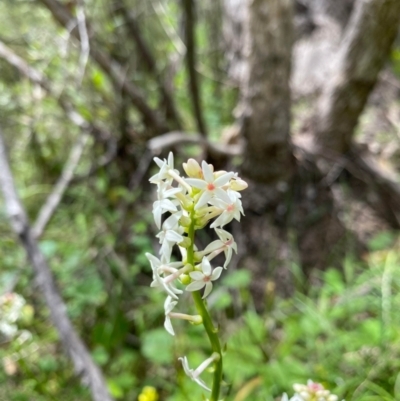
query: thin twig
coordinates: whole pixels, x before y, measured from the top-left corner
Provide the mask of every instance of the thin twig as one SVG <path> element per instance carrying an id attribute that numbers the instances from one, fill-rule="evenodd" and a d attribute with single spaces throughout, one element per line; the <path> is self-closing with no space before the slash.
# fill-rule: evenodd
<path id="1" fill-rule="evenodd" d="M 69 157 L 57 182 L 53 188 L 45 203 L 40 210 L 32 230 L 33 236 L 36 238 L 41 238 L 45 228 L 55 212 L 61 200 L 73 177 L 76 168 L 79 162 L 85 146 L 89 138 L 88 135 L 80 135 L 71 150 Z"/>
<path id="2" fill-rule="evenodd" d="M 67 313 L 67 308 L 60 295 L 53 277 L 46 260 L 44 256 L 40 250 L 31 230 L 26 213 L 20 201 L 16 191 L 13 177 L 7 159 L 5 145 L 3 141 L 2 133 L 0 128 L 0 187 L 3 193 L 7 213 L 13 229 L 18 236 L 23 246 L 32 265 L 34 272 L 36 281 L 46 301 L 47 306 L 50 310 L 52 321 L 58 332 L 63 345 L 73 363 L 76 374 L 81 376 L 84 383 L 89 385 L 93 401 L 113 401 L 108 392 L 103 375 L 99 368 L 94 362 L 87 348 L 73 327 Z"/>
<path id="3" fill-rule="evenodd" d="M 158 73 L 156 60 L 145 40 L 139 28 L 139 25 L 137 19 L 128 9 L 124 1 L 122 0 L 116 0 L 115 3 L 116 11 L 121 14 L 125 21 L 128 32 L 135 43 L 141 58 L 146 66 L 147 70 L 156 80 L 161 94 L 162 100 L 166 108 L 167 116 L 171 118 L 175 124 L 177 129 L 181 127 L 179 114 L 176 108 L 174 99 L 171 94 L 167 84 Z"/>
<path id="4" fill-rule="evenodd" d="M 191 100 L 192 102 L 197 124 L 197 128 L 202 135 L 207 137 L 207 132 L 201 104 L 201 97 L 198 82 L 198 75 L 196 69 L 196 51 L 195 28 L 196 20 L 195 15 L 194 0 L 182 0 L 182 3 L 184 11 L 185 37 L 186 51 L 186 61 L 189 78 L 189 84 Z"/>
<path id="5" fill-rule="evenodd" d="M 82 1 L 80 1 L 77 5 L 76 9 L 76 13 L 79 33 L 80 38 L 81 50 L 79 61 L 79 66 L 78 81 L 80 85 L 84 76 L 90 53 L 90 49 L 89 36 L 87 30 L 86 24 L 86 20 L 84 8 Z"/>
<path id="6" fill-rule="evenodd" d="M 136 86 L 131 82 L 126 80 L 123 69 L 119 63 L 115 60 L 106 52 L 93 40 L 90 42 L 90 55 L 107 75 L 118 89 L 123 91 L 130 99 L 132 103 L 138 110 L 147 124 L 155 129 L 159 133 L 167 131 L 167 125 L 165 121 L 158 112 L 150 107 L 142 94 Z M 74 18 L 65 6 L 57 0 L 40 0 L 50 11 L 55 19 L 66 29 L 70 25 Z M 79 31 L 75 28 L 71 31 L 71 35 L 80 41 Z M 93 32 L 90 32 L 93 39 Z"/>

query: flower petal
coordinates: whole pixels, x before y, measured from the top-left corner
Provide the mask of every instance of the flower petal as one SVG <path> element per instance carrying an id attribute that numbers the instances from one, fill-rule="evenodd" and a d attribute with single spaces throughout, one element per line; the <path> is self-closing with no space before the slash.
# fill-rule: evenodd
<path id="1" fill-rule="evenodd" d="M 230 199 L 228 195 L 223 189 L 219 188 L 215 188 L 214 192 L 216 197 L 222 200 L 228 204 L 228 205 L 233 203 L 231 199 Z"/>
<path id="2" fill-rule="evenodd" d="M 207 254 L 219 249 L 224 246 L 224 243 L 220 240 L 216 240 L 212 242 L 203 250 L 204 254 Z"/>
<path id="3" fill-rule="evenodd" d="M 216 187 L 220 187 L 228 183 L 230 179 L 234 176 L 234 174 L 233 172 L 229 172 L 222 175 L 215 180 L 214 183 Z"/>
<path id="4" fill-rule="evenodd" d="M 213 281 L 217 280 L 220 276 L 222 272 L 223 268 L 219 266 L 220 267 L 218 267 L 214 269 L 212 274 L 211 276 L 211 280 Z"/>
<path id="5" fill-rule="evenodd" d="M 170 317 L 168 315 L 165 317 L 164 326 L 165 328 L 168 333 L 174 336 L 175 335 L 173 327 L 171 321 Z"/>
<path id="6" fill-rule="evenodd" d="M 201 289 L 205 286 L 205 282 L 203 281 L 193 281 L 193 282 L 189 284 L 186 288 L 186 290 L 191 292 L 196 291 Z"/>
<path id="7" fill-rule="evenodd" d="M 207 187 L 207 182 L 203 180 L 199 179 L 191 178 L 187 178 L 189 179 L 185 179 L 186 182 L 193 187 L 203 190 Z"/>
<path id="8" fill-rule="evenodd" d="M 211 192 L 207 191 L 205 191 L 200 197 L 195 206 L 195 210 L 197 210 L 203 206 L 207 204 L 207 203 L 213 196 L 213 194 Z"/>
<path id="9" fill-rule="evenodd" d="M 207 282 L 206 284 L 204 293 L 202 299 L 204 299 L 211 293 L 213 286 L 214 285 L 210 282 Z"/>
<path id="10" fill-rule="evenodd" d="M 202 272 L 196 271 L 192 271 L 194 272 L 190 272 L 189 274 L 192 279 L 198 281 L 204 280 L 205 276 Z"/>
<path id="11" fill-rule="evenodd" d="M 203 257 L 201 264 L 201 267 L 203 272 L 205 276 L 209 276 L 211 275 L 212 269 L 211 265 L 209 261 L 206 257 Z"/>
<path id="12" fill-rule="evenodd" d="M 204 178 L 207 183 L 210 183 L 214 181 L 214 177 L 213 172 L 208 163 L 204 161 L 202 161 L 202 169 Z"/>

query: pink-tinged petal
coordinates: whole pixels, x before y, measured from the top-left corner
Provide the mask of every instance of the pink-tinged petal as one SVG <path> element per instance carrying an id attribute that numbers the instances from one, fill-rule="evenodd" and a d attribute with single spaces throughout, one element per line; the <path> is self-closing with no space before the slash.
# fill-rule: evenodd
<path id="1" fill-rule="evenodd" d="M 186 290 L 191 292 L 200 290 L 201 289 L 205 286 L 205 282 L 203 281 L 195 281 L 191 283 L 186 287 Z"/>
<path id="2" fill-rule="evenodd" d="M 211 265 L 209 261 L 206 257 L 203 257 L 201 264 L 201 267 L 203 272 L 206 276 L 210 276 L 212 271 L 212 269 Z"/>
<path id="3" fill-rule="evenodd" d="M 214 182 L 214 183 L 216 187 L 220 187 L 228 183 L 230 179 L 234 176 L 234 173 L 230 172 L 231 173 L 226 173 L 217 178 Z"/>
<path id="4" fill-rule="evenodd" d="M 194 272 L 190 272 L 189 274 L 192 279 L 198 281 L 204 280 L 205 277 L 203 273 L 198 271 L 192 271 Z"/>
<path id="5" fill-rule="evenodd" d="M 204 293 L 202 299 L 205 299 L 210 293 L 212 291 L 213 285 L 211 282 L 207 282 L 206 284 Z"/>
<path id="6" fill-rule="evenodd" d="M 211 280 L 213 281 L 217 280 L 220 276 L 222 272 L 223 268 L 219 266 L 220 267 L 215 268 L 211 276 Z"/>
<path id="7" fill-rule="evenodd" d="M 204 192 L 203 192 L 196 204 L 195 206 L 195 210 L 197 210 L 208 203 L 208 201 L 212 198 L 213 194 L 207 191 L 206 191 Z"/>
<path id="8" fill-rule="evenodd" d="M 192 178 L 188 178 L 184 180 L 193 187 L 203 190 L 207 187 L 207 182 L 203 180 L 199 179 Z"/>
<path id="9" fill-rule="evenodd" d="M 216 188 L 214 191 L 216 197 L 228 204 L 228 205 L 232 203 L 232 201 L 229 197 L 227 193 L 222 189 L 220 188 Z"/>
<path id="10" fill-rule="evenodd" d="M 207 183 L 210 183 L 214 181 L 214 177 L 213 172 L 209 165 L 204 161 L 202 161 L 202 169 L 204 178 Z"/>
<path id="11" fill-rule="evenodd" d="M 221 248 L 225 244 L 220 240 L 215 240 L 206 247 L 203 252 L 207 254 L 212 252 L 216 250 Z"/>

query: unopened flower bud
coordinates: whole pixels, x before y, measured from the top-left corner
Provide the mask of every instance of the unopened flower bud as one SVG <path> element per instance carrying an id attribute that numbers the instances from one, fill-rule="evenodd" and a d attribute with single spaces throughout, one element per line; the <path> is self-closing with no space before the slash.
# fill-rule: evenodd
<path id="1" fill-rule="evenodd" d="M 235 191 L 241 191 L 247 188 L 248 186 L 248 184 L 243 180 L 239 178 L 235 179 L 230 181 L 230 188 Z"/>
<path id="2" fill-rule="evenodd" d="M 190 238 L 186 237 L 183 237 L 183 241 L 182 241 L 178 244 L 180 247 L 187 248 L 191 245 L 191 241 Z"/>
<path id="3" fill-rule="evenodd" d="M 199 315 L 194 315 L 193 317 L 192 315 L 192 320 L 190 320 L 190 323 L 194 325 L 198 325 L 202 324 L 203 320 L 201 316 Z"/>
<path id="4" fill-rule="evenodd" d="M 187 163 L 183 163 L 183 168 L 188 176 L 188 177 L 195 178 L 203 178 L 203 175 L 202 170 L 199 164 L 195 159 L 191 158 L 190 158 Z"/>
<path id="5" fill-rule="evenodd" d="M 191 219 L 187 216 L 182 216 L 179 221 L 181 226 L 184 227 L 189 227 L 191 223 Z"/>
<path id="6" fill-rule="evenodd" d="M 180 280 L 182 284 L 187 285 L 191 283 L 191 279 L 189 275 L 185 274 L 183 274 L 180 276 Z"/>

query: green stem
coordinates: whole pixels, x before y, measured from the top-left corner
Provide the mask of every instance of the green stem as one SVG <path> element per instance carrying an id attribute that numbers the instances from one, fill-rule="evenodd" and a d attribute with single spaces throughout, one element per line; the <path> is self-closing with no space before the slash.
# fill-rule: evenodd
<path id="1" fill-rule="evenodd" d="M 196 291 L 192 293 L 197 311 L 202 318 L 203 324 L 208 336 L 213 351 L 220 355 L 220 359 L 214 362 L 214 373 L 211 398 L 210 401 L 218 401 L 219 397 L 222 378 L 223 363 L 221 346 L 218 335 L 218 329 L 214 326 L 205 302 L 202 298 L 200 291 Z M 194 252 L 195 222 L 194 209 L 190 212 L 191 224 L 188 232 L 188 236 L 191 241 L 191 243 L 187 250 L 187 262 L 194 267 Z"/>

